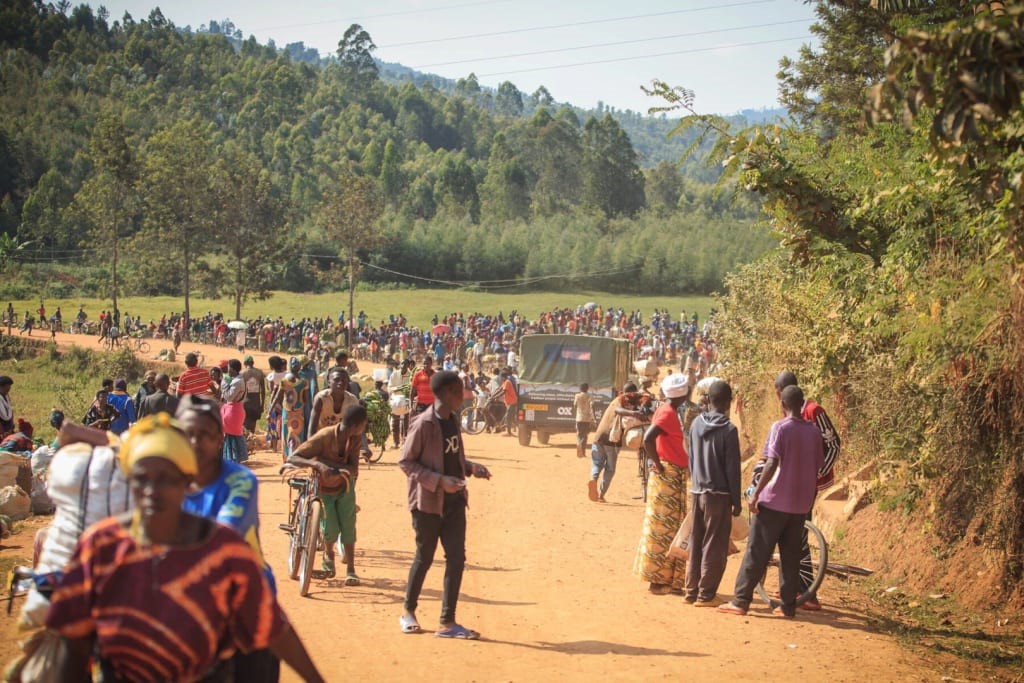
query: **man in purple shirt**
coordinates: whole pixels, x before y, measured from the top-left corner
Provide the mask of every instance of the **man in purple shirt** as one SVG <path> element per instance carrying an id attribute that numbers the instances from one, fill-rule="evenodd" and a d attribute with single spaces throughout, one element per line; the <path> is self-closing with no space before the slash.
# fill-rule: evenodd
<path id="1" fill-rule="evenodd" d="M 766 466 L 748 503 L 752 518 L 746 552 L 737 577 L 733 600 L 719 607 L 717 611 L 745 616 L 753 595 L 753 591 L 766 569 L 774 548 L 778 544 L 780 556 L 780 610 L 787 619 L 795 616 L 804 521 L 813 504 L 816 492 L 817 473 L 824 463 L 823 442 L 817 426 L 800 418 L 805 396 L 799 386 L 787 386 L 780 395 L 785 418 L 772 425 L 765 450 Z"/>

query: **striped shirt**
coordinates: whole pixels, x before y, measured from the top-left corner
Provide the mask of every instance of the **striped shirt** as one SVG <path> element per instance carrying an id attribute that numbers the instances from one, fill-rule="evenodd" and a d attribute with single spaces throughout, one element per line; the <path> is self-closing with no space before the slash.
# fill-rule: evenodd
<path id="1" fill-rule="evenodd" d="M 141 545 L 131 536 L 122 518 L 107 518 L 85 531 L 52 598 L 46 625 L 68 639 L 96 637 L 101 658 L 111 664 L 119 677 L 140 682 L 199 679 L 209 668 L 238 649 L 247 652 L 268 647 L 288 624 L 267 584 L 251 548 L 232 528 L 206 520 L 211 527 L 204 540 L 189 546 Z"/>
<path id="2" fill-rule="evenodd" d="M 804 420 L 814 423 L 821 433 L 823 442 L 824 462 L 818 472 L 817 483 L 817 490 L 820 491 L 828 488 L 834 484 L 834 467 L 840 453 L 841 443 L 839 435 L 825 410 L 818 404 L 809 400 L 804 403 L 801 416 Z"/>
<path id="3" fill-rule="evenodd" d="M 208 369 L 197 367 L 186 368 L 179 378 L 177 386 L 177 395 L 182 396 L 189 394 L 201 394 L 208 393 L 209 387 L 212 380 Z"/>

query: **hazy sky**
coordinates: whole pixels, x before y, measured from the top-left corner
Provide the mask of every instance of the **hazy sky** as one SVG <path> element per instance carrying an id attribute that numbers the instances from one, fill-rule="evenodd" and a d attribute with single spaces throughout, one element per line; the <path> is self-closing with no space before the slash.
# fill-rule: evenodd
<path id="1" fill-rule="evenodd" d="M 346 2 L 227 0 L 212 3 L 207 0 L 109 0 L 104 3 L 114 21 L 126 11 L 141 20 L 156 6 L 176 25 L 198 27 L 212 20 L 230 19 L 247 37 L 254 34 L 261 43 L 273 38 L 279 47 L 299 40 L 325 54 L 333 53 L 348 24 L 361 23 L 377 45 L 376 57 L 454 79 L 475 72 L 482 85 L 494 86 L 507 79 L 527 94 L 544 84 L 556 99 L 591 108 L 599 101 L 619 108 L 643 111 L 659 103 L 641 93 L 640 86 L 655 78 L 696 91 L 696 108 L 702 112 L 731 113 L 740 109 L 776 106 L 776 73 L 780 56 L 795 55 L 802 43 L 811 42 L 808 29 L 813 17 L 811 8 L 799 0 L 534 0 L 350 0 Z"/>

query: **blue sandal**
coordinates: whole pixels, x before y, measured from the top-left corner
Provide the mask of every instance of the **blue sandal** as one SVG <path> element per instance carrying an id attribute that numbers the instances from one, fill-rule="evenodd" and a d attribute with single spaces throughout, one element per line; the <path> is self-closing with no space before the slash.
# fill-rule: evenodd
<path id="1" fill-rule="evenodd" d="M 453 639 L 472 640 L 476 640 L 480 639 L 480 634 L 459 624 L 455 624 L 449 627 L 434 632 L 436 637 Z"/>

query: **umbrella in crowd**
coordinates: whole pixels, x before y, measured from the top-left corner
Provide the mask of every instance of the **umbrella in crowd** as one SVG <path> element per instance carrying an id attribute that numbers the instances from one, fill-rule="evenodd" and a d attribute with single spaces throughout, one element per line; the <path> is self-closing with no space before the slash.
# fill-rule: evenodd
<path id="1" fill-rule="evenodd" d="M 243 330 L 248 328 L 248 324 L 246 322 L 239 320 L 227 322 L 227 328 L 234 330 Z"/>
<path id="2" fill-rule="evenodd" d="M 450 325 L 441 323 L 443 324 L 438 324 L 432 327 L 431 332 L 434 334 L 442 334 L 446 333 L 450 331 Z"/>

